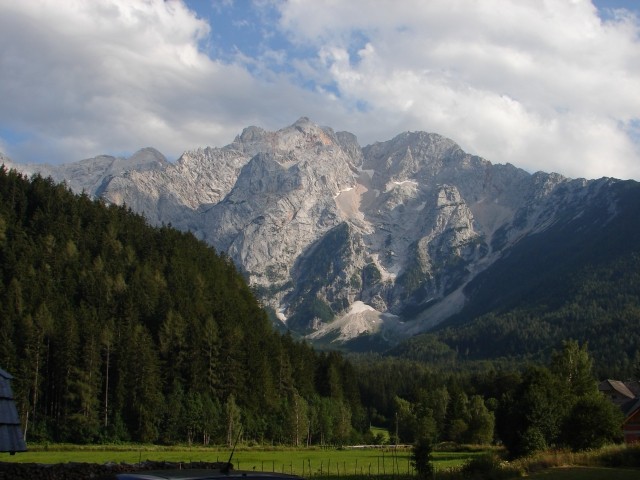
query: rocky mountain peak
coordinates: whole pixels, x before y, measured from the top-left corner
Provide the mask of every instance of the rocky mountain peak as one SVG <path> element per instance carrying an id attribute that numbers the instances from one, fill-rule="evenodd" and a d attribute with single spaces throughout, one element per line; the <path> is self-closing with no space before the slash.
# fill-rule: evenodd
<path id="1" fill-rule="evenodd" d="M 353 133 L 332 131 L 304 117 L 276 132 L 248 126 L 227 146 L 189 149 L 172 165 L 156 149 L 143 149 L 127 160 L 104 156 L 55 167 L 41 165 L 39 172 L 67 182 L 75 191 L 85 191 L 115 203 L 125 203 L 155 224 L 166 223 L 191 232 L 226 254 L 241 268 L 263 303 L 289 328 L 320 341 L 320 337 L 344 339 L 377 331 L 388 339 L 419 332 L 457 313 L 465 304 L 465 286 L 528 236 L 544 231 L 560 219 L 565 205 L 589 201 L 608 185 L 539 172 L 532 175 L 512 165 L 494 165 L 485 159 L 465 153 L 454 141 L 433 133 L 404 132 L 390 140 L 361 147 Z"/>
<path id="2" fill-rule="evenodd" d="M 165 156 L 156 149 L 152 147 L 147 147 L 139 150 L 130 157 L 122 162 L 126 166 L 123 170 L 129 170 L 134 169 L 138 170 L 162 168 L 166 168 L 169 164 Z"/>
<path id="3" fill-rule="evenodd" d="M 460 169 L 460 163 L 469 156 L 460 149 L 456 143 L 439 135 L 423 132 L 405 132 L 386 142 L 379 142 L 363 148 L 364 160 L 363 169 L 375 171 L 373 181 L 377 186 L 382 188 L 384 179 L 389 178 L 394 181 L 418 180 L 432 184 L 442 182 L 442 177 L 452 170 L 456 172 Z"/>
<path id="4" fill-rule="evenodd" d="M 239 151 L 250 158 L 261 152 L 270 152 L 275 154 L 285 161 L 295 152 L 314 150 L 321 148 L 340 147 L 340 142 L 333 130 L 327 127 L 321 127 L 311 121 L 306 117 L 302 117 L 293 124 L 275 132 L 268 132 L 261 128 L 253 126 L 245 128 L 242 133 L 235 138 L 233 143 L 226 147 Z"/>

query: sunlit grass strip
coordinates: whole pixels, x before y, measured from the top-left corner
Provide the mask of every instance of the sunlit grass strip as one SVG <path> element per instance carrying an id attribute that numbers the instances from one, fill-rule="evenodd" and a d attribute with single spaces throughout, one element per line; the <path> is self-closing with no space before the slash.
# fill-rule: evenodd
<path id="1" fill-rule="evenodd" d="M 534 472 L 545 469 L 555 467 L 577 466 L 598 467 L 621 467 L 640 468 L 640 445 L 636 444 L 632 445 L 621 445 L 610 445 L 597 450 L 578 452 L 574 452 L 566 450 L 552 450 L 538 453 L 512 463 L 517 464 L 523 469 L 528 472 Z"/>
<path id="2" fill-rule="evenodd" d="M 410 459 L 411 450 L 407 448 L 401 449 L 388 448 L 382 449 L 327 449 L 315 448 L 307 449 L 269 448 L 236 449 L 232 461 L 235 469 L 291 473 L 304 476 L 339 477 L 350 475 L 370 475 L 377 476 L 414 475 Z M 46 464 L 76 462 L 87 463 L 123 463 L 134 464 L 148 460 L 178 463 L 201 462 L 226 462 L 230 455 L 230 450 L 217 448 L 195 447 L 166 447 L 151 445 L 125 445 L 83 446 L 60 444 L 62 445 L 29 445 L 29 451 L 12 456 L 0 457 L 0 461 L 42 463 Z M 433 452 L 433 459 L 437 471 L 459 466 L 474 456 L 481 455 L 482 451 L 472 452 Z"/>

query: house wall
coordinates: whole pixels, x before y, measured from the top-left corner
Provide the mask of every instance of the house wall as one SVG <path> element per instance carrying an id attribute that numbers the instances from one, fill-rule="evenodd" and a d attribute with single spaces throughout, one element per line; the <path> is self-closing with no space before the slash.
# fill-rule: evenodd
<path id="1" fill-rule="evenodd" d="M 626 444 L 640 442 L 640 410 L 637 410 L 633 415 L 626 420 L 623 426 L 624 439 Z"/>

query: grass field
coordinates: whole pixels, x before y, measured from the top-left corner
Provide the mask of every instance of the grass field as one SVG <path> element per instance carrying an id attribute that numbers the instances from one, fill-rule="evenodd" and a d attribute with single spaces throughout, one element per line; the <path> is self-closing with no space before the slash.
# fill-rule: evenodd
<path id="1" fill-rule="evenodd" d="M 410 479 L 414 473 L 410 460 L 410 449 L 388 447 L 383 448 L 352 448 L 336 449 L 308 448 L 294 449 L 282 447 L 266 448 L 237 448 L 232 460 L 235 469 L 290 473 L 310 478 L 326 479 L 339 477 L 343 480 L 356 480 L 363 475 L 387 479 Z M 84 446 L 57 444 L 53 445 L 29 445 L 29 451 L 14 455 L 0 454 L 0 462 L 16 462 L 49 464 L 77 462 L 82 463 L 118 463 L 137 464 L 147 460 L 176 463 L 202 462 L 227 462 L 231 450 L 223 448 L 187 447 L 164 447 L 152 445 L 130 445 Z M 640 478 L 640 470 L 621 466 L 628 465 L 635 468 L 638 462 L 628 462 L 631 457 L 637 459 L 639 451 L 636 447 L 612 446 L 593 452 L 574 453 L 559 451 L 543 452 L 515 463 L 514 478 L 518 478 L 515 471 L 529 471 L 527 478 L 543 480 L 589 480 L 604 479 L 635 480 Z M 488 450 L 475 451 L 433 451 L 433 462 L 437 472 L 436 478 L 453 480 L 463 478 L 458 468 L 472 458 L 485 454 Z M 607 455 L 616 461 L 601 462 L 602 455 Z M 597 464 L 620 465 L 620 468 L 605 468 Z M 505 478 L 504 472 L 497 478 Z"/>
<path id="2" fill-rule="evenodd" d="M 383 439 L 385 443 L 390 443 L 390 436 L 389 431 L 385 428 L 377 427 L 373 427 L 373 425 L 370 429 L 371 433 L 375 436 L 379 436 Z"/>
<path id="3" fill-rule="evenodd" d="M 410 449 L 395 449 L 387 446 L 385 449 L 277 449 L 236 449 L 232 461 L 235 469 L 284 472 L 307 476 L 322 475 L 381 475 L 414 473 L 410 461 Z M 199 461 L 213 462 L 220 461 L 227 462 L 231 450 L 199 447 L 169 447 L 130 445 L 132 446 L 93 446 L 81 447 L 73 445 L 53 445 L 51 446 L 30 446 L 28 452 L 19 453 L 14 456 L 0 455 L 0 461 L 9 462 L 28 462 L 49 464 L 74 462 L 91 463 L 139 463 L 146 460 L 189 463 Z M 479 452 L 433 452 L 433 458 L 436 469 L 441 470 L 461 465 L 474 456 L 483 453 Z"/>

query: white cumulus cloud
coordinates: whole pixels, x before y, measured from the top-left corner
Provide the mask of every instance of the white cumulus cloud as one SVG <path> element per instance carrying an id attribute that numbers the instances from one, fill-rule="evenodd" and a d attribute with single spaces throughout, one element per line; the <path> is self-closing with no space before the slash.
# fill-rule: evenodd
<path id="1" fill-rule="evenodd" d="M 199 46 L 210 35 L 210 26 L 178 1 L 148 0 L 31 0 L 23 2 L 0 0 L 0 128 L 7 146 L 9 134 L 20 139 L 8 148 L 8 153 L 18 161 L 47 162 L 71 161 L 104 153 L 131 152 L 146 146 L 153 146 L 174 158 L 184 150 L 198 146 L 227 144 L 244 127 L 251 123 L 275 128 L 294 121 L 310 100 L 309 93 L 282 81 L 264 82 L 254 76 L 242 65 L 217 61 L 202 53 Z"/>
<path id="2" fill-rule="evenodd" d="M 640 179 L 640 20 L 629 11 L 617 10 L 604 17 L 589 0 L 401 0 L 304 0 L 208 3 L 198 4 L 199 11 L 210 5 L 211 16 L 199 16 L 181 0 L 0 0 L 0 147 L 16 161 L 70 161 L 105 153 L 132 152 L 144 146 L 154 146 L 173 159 L 188 148 L 225 145 L 248 124 L 276 130 L 304 115 L 333 128 L 354 132 L 362 144 L 387 140 L 405 130 L 424 130 L 449 136 L 466 150 L 498 163 L 510 162 L 530 171 L 555 171 L 573 177 L 611 176 Z M 209 18 L 230 18 L 226 31 Z M 233 17 L 214 17 L 221 12 L 235 12 Z M 244 35 L 242 43 L 224 35 Z M 242 8 L 252 8 L 253 15 L 242 15 Z"/>
<path id="3" fill-rule="evenodd" d="M 391 129 L 432 130 L 457 140 L 465 149 L 497 162 L 510 162 L 531 170 L 551 170 L 574 176 L 612 176 L 640 178 L 640 158 L 638 146 L 626 132 L 640 114 L 640 50 L 638 18 L 621 11 L 611 20 L 603 21 L 590 1 L 537 0 L 506 2 L 502 0 L 466 1 L 462 0 L 374 1 L 283 2 L 281 25 L 300 44 L 315 44 L 322 67 L 329 73 L 344 103 L 367 105 L 369 124 L 359 128 L 360 138 L 383 140 Z"/>

